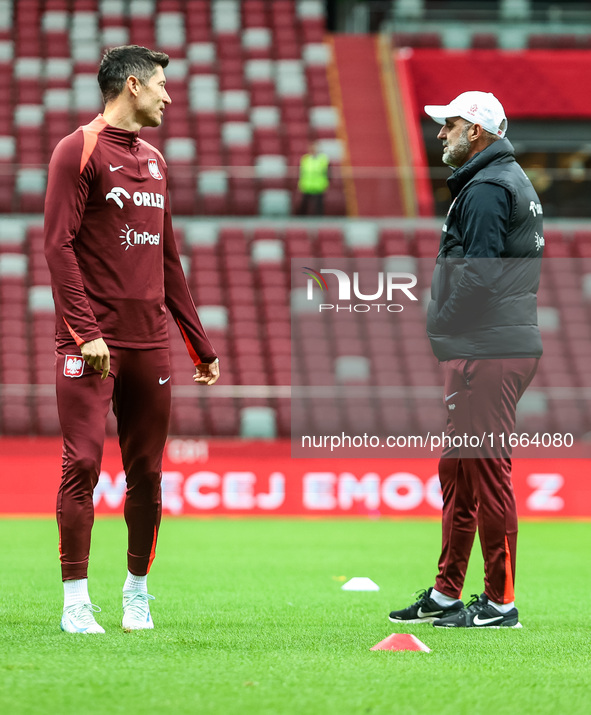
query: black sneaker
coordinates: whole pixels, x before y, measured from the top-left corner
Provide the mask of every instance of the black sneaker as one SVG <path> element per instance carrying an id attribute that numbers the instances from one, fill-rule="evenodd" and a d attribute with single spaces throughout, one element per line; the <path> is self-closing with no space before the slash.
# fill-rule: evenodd
<path id="1" fill-rule="evenodd" d="M 392 611 L 389 615 L 389 620 L 393 622 L 418 623 L 431 623 L 441 617 L 447 617 L 460 612 L 464 607 L 463 601 L 459 600 L 447 607 L 442 607 L 430 597 L 433 589 L 432 587 L 427 590 L 422 589 L 415 594 L 417 598 L 415 603 L 405 609 L 397 611 Z"/>
<path id="2" fill-rule="evenodd" d="M 480 596 L 473 594 L 466 607 L 452 615 L 434 620 L 433 626 L 443 628 L 455 627 L 498 628 L 502 627 L 521 628 L 518 618 L 518 611 L 515 607 L 505 614 L 500 612 L 491 604 L 485 593 Z"/>

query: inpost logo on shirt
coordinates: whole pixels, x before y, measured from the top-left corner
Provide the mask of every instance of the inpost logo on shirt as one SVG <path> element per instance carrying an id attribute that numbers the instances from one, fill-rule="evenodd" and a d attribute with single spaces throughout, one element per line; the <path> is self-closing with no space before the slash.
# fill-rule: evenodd
<path id="1" fill-rule="evenodd" d="M 151 234 L 147 231 L 143 232 L 138 232 L 126 224 L 120 235 L 123 240 L 121 245 L 125 246 L 126 252 L 130 247 L 147 244 L 154 245 L 159 245 L 160 241 L 160 233 L 155 234 Z"/>

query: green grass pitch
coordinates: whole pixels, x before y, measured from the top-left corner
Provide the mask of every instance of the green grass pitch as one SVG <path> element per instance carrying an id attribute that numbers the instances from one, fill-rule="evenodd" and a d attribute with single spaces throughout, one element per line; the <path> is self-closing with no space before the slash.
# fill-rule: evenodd
<path id="1" fill-rule="evenodd" d="M 103 636 L 68 635 L 59 630 L 62 593 L 57 556 L 57 530 L 52 520 L 1 520 L 0 527 L 0 710 L 5 713 L 156 714 L 164 713 L 229 714 L 312 714 L 385 713 L 429 715 L 575 713 L 591 713 L 591 630 L 589 626 L 589 551 L 591 524 L 584 522 L 523 522 L 519 539 L 517 593 L 523 629 L 450 631 L 423 625 L 396 627 L 387 620 L 388 610 L 409 605 L 412 591 L 432 584 L 439 543 L 439 523 L 425 520 L 211 520 L 165 519 L 148 589 L 158 598 L 152 605 L 155 631 L 126 634 L 120 630 L 121 589 L 125 574 L 125 528 L 122 519 L 97 519 L 94 531 L 89 584 L 92 600 L 103 608 L 98 620 L 108 632 Z M 371 652 L 369 648 L 395 631 L 415 633 L 433 652 Z M 342 577 L 369 576 L 381 586 L 380 592 L 341 592 Z M 482 592 L 481 560 L 475 548 L 464 595 Z"/>

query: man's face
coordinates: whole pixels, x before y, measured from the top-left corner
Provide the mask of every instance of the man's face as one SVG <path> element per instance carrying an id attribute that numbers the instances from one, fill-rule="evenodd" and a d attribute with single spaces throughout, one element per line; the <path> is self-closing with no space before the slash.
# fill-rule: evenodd
<path id="1" fill-rule="evenodd" d="M 468 138 L 468 131 L 473 125 L 459 117 L 447 118 L 445 124 L 436 137 L 442 140 L 443 144 L 443 154 L 442 159 L 445 164 L 455 168 L 460 167 L 470 158 L 472 147 L 471 143 Z"/>
<path id="2" fill-rule="evenodd" d="M 140 89 L 137 99 L 137 117 L 142 126 L 149 126 L 156 127 L 161 124 L 165 106 L 171 103 L 171 99 L 165 89 L 166 80 L 162 66 L 158 65 L 154 73 L 146 84 L 140 84 Z"/>

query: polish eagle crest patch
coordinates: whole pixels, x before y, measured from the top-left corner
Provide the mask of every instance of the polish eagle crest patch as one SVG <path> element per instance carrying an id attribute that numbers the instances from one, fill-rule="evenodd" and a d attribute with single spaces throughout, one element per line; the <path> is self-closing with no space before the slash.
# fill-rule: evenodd
<path id="1" fill-rule="evenodd" d="M 84 367 L 84 361 L 81 356 L 71 355 L 66 355 L 64 362 L 64 375 L 67 377 L 75 378 L 83 375 Z"/>
<path id="2" fill-rule="evenodd" d="M 163 178 L 158 166 L 157 159 L 155 158 L 148 158 L 148 165 L 149 171 L 152 177 L 159 180 Z"/>

